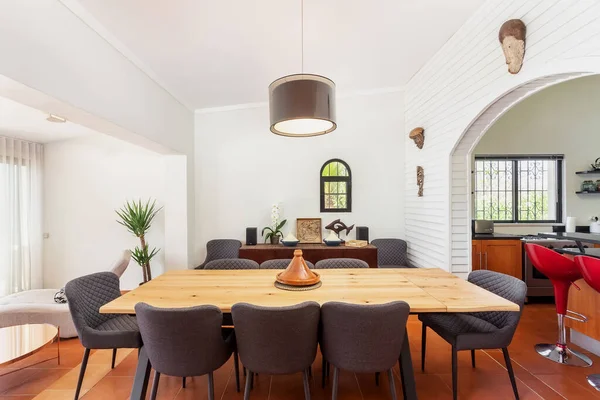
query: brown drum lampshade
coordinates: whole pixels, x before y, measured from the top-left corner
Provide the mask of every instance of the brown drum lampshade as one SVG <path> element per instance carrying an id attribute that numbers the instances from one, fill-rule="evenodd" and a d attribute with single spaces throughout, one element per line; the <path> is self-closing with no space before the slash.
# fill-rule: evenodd
<path id="1" fill-rule="evenodd" d="M 270 130 L 276 134 L 291 137 L 306 137 L 326 134 L 336 129 L 335 100 L 335 83 L 329 79 L 322 76 L 310 74 L 296 74 L 283 77 L 273 82 L 269 87 L 270 121 Z"/>

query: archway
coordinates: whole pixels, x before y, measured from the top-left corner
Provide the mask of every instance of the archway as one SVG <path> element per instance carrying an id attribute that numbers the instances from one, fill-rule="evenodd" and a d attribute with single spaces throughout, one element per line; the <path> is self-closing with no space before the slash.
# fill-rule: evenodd
<path id="1" fill-rule="evenodd" d="M 497 120 L 513 107 L 532 95 L 551 86 L 588 75 L 595 75 L 591 72 L 572 72 L 550 75 L 530 81 L 514 88 L 496 100 L 480 113 L 465 131 L 451 153 L 450 186 L 451 190 L 450 203 L 451 229 L 450 233 L 451 265 L 451 272 L 461 275 L 465 275 L 471 271 L 472 262 L 471 257 L 471 220 L 473 215 L 471 189 L 472 185 L 471 162 L 472 153 L 482 137 Z"/>

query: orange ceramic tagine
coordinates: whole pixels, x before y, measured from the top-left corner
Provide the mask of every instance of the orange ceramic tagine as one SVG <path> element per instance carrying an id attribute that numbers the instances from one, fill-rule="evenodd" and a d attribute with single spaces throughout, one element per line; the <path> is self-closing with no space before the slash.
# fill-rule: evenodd
<path id="1" fill-rule="evenodd" d="M 317 284 L 320 280 L 320 276 L 309 268 L 302 256 L 302 250 L 298 249 L 294 251 L 294 257 L 291 262 L 285 270 L 276 275 L 276 281 L 284 285 L 297 286 L 308 286 Z"/>

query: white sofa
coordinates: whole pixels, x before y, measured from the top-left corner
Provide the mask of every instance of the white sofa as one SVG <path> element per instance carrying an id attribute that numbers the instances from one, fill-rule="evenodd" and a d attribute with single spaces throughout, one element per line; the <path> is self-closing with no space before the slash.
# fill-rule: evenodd
<path id="1" fill-rule="evenodd" d="M 59 304 L 54 301 L 54 296 L 60 289 L 37 289 L 20 292 L 0 298 L 0 328 L 17 325 L 46 323 L 54 325 L 60 328 L 60 338 L 66 338 L 77 337 L 77 334 L 69 310 L 68 304 Z M 115 273 L 120 277 L 124 272 L 130 262 L 131 254 L 130 250 L 125 250 L 122 256 L 114 265 L 110 271 Z"/>

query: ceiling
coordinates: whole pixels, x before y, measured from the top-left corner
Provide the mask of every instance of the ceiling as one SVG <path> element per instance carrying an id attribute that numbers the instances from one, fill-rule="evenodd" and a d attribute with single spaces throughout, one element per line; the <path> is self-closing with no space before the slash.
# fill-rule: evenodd
<path id="1" fill-rule="evenodd" d="M 84 10 L 78 15 L 92 27 L 100 24 L 109 35 L 102 35 L 116 46 L 130 54 L 130 58 L 187 107 L 198 109 L 268 101 L 267 87 L 274 80 L 285 75 L 302 72 L 301 19 L 301 0 L 179 0 L 175 1 L 153 0 L 77 0 Z M 392 88 L 404 85 L 459 28 L 484 0 L 360 0 L 304 0 L 304 72 L 324 75 L 336 81 L 338 93 L 348 93 Z"/>
<path id="2" fill-rule="evenodd" d="M 99 133 L 86 127 L 67 121 L 66 123 L 53 123 L 46 120 L 48 114 L 44 112 L 0 96 L 0 136 L 4 136 L 16 138 L 39 143 L 47 143 L 95 134 Z"/>

